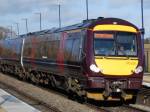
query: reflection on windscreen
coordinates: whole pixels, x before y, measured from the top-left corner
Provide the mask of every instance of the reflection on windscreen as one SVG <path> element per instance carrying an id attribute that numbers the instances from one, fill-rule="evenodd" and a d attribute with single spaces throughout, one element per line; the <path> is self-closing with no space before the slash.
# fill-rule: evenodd
<path id="1" fill-rule="evenodd" d="M 115 34 L 105 33 L 95 33 L 94 46 L 95 51 L 95 55 L 103 55 L 107 56 L 108 55 L 112 56 L 116 55 L 121 56 L 136 56 L 137 54 L 137 45 L 136 38 L 135 34 L 129 33 L 119 33 Z"/>
<path id="2" fill-rule="evenodd" d="M 95 54 L 98 55 L 115 55 L 115 45 L 114 47 L 115 43 L 115 42 L 113 38 L 111 39 L 95 39 Z"/>

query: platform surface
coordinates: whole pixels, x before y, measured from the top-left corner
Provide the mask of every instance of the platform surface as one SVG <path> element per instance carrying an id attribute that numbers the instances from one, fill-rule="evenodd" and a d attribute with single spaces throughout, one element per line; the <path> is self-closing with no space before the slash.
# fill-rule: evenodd
<path id="1" fill-rule="evenodd" d="M 27 104 L 13 96 L 1 89 L 0 90 L 0 112 L 40 112 L 40 111 Z"/>
<path id="2" fill-rule="evenodd" d="M 150 87 L 150 73 L 148 73 L 144 75 L 143 80 L 143 85 L 149 87 Z"/>

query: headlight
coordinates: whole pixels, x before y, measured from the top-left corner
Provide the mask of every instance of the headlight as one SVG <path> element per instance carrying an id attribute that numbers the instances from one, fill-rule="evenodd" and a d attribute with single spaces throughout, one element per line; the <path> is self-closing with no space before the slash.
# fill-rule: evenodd
<path id="1" fill-rule="evenodd" d="M 101 71 L 95 64 L 91 64 L 93 65 L 90 65 L 90 70 L 96 73 L 99 73 Z"/>
<path id="2" fill-rule="evenodd" d="M 143 71 L 143 67 L 142 66 L 138 66 L 135 70 L 134 72 L 137 74 Z"/>

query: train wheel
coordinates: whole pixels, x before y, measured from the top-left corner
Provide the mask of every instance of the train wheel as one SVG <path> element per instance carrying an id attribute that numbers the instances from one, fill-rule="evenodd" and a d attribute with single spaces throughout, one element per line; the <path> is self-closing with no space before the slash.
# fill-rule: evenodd
<path id="1" fill-rule="evenodd" d="M 84 96 L 78 96 L 77 94 L 77 101 L 82 104 L 86 102 L 87 100 L 88 99 Z"/>
<path id="2" fill-rule="evenodd" d="M 34 73 L 30 73 L 30 79 L 33 84 L 37 84 L 36 78 Z"/>
<path id="3" fill-rule="evenodd" d="M 24 72 L 25 78 L 25 80 L 29 81 L 30 75 L 30 73 L 28 72 Z"/>
<path id="4" fill-rule="evenodd" d="M 136 103 L 137 95 L 135 97 L 134 95 L 132 99 L 131 99 L 129 103 L 134 104 Z"/>
<path id="5" fill-rule="evenodd" d="M 78 101 L 77 102 L 82 104 L 86 102 L 87 100 L 88 99 L 84 96 L 80 96 L 74 92 L 73 91 L 69 91 L 68 94 L 68 99 L 70 99 L 74 101 Z"/>
<path id="6" fill-rule="evenodd" d="M 54 80 L 55 80 L 53 75 L 50 75 L 49 77 L 50 85 L 53 87 L 51 88 L 56 88 L 56 85 Z"/>
<path id="7" fill-rule="evenodd" d="M 31 77 L 30 80 L 31 80 L 33 84 L 38 85 L 40 84 L 40 74 L 39 74 L 36 72 L 32 72 L 31 74 L 30 72 Z"/>
<path id="8" fill-rule="evenodd" d="M 4 67 L 3 65 L 1 70 L 3 74 L 5 72 Z"/>
<path id="9" fill-rule="evenodd" d="M 85 98 L 86 94 L 86 93 L 82 88 L 78 80 L 77 79 L 69 78 L 68 79 L 67 83 L 68 85 L 68 90 L 70 97 L 76 100 L 80 103 L 84 103 L 86 100 L 86 96 Z"/>
<path id="10" fill-rule="evenodd" d="M 3 64 L 2 71 L 2 73 L 5 73 L 3 74 L 7 73 L 6 70 L 6 66 L 7 65 Z"/>
<path id="11" fill-rule="evenodd" d="M 68 99 L 70 99 L 74 101 L 76 100 L 76 95 L 73 91 L 69 90 L 68 93 Z"/>
<path id="12" fill-rule="evenodd" d="M 132 99 L 125 101 L 124 103 L 128 105 L 131 104 L 135 104 L 136 103 L 137 95 L 134 95 Z"/>
<path id="13" fill-rule="evenodd" d="M 25 73 L 22 73 L 22 80 L 25 81 L 27 80 L 27 77 Z"/>
<path id="14" fill-rule="evenodd" d="M 23 74 L 21 70 L 22 69 L 18 69 L 17 73 L 18 79 L 23 80 Z"/>

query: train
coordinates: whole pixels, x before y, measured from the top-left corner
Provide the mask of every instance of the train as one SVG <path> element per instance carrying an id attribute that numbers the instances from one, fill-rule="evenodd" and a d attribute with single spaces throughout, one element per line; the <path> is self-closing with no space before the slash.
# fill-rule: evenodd
<path id="1" fill-rule="evenodd" d="M 117 18 L 108 18 L 100 17 L 96 19 L 83 20 L 81 23 L 59 28 L 53 28 L 48 30 L 44 30 L 21 35 L 16 38 L 8 38 L 0 40 L 0 68 L 1 72 L 5 73 L 9 73 L 18 77 L 23 80 L 29 80 L 36 84 L 52 85 L 52 87 L 62 89 L 69 93 L 72 97 L 75 95 L 83 99 L 90 99 L 98 101 L 123 101 L 125 102 L 130 101 L 130 103 L 135 103 L 138 92 L 142 86 L 142 82 L 144 69 L 144 54 L 143 41 L 142 37 L 141 30 L 133 24 L 125 20 Z"/>

